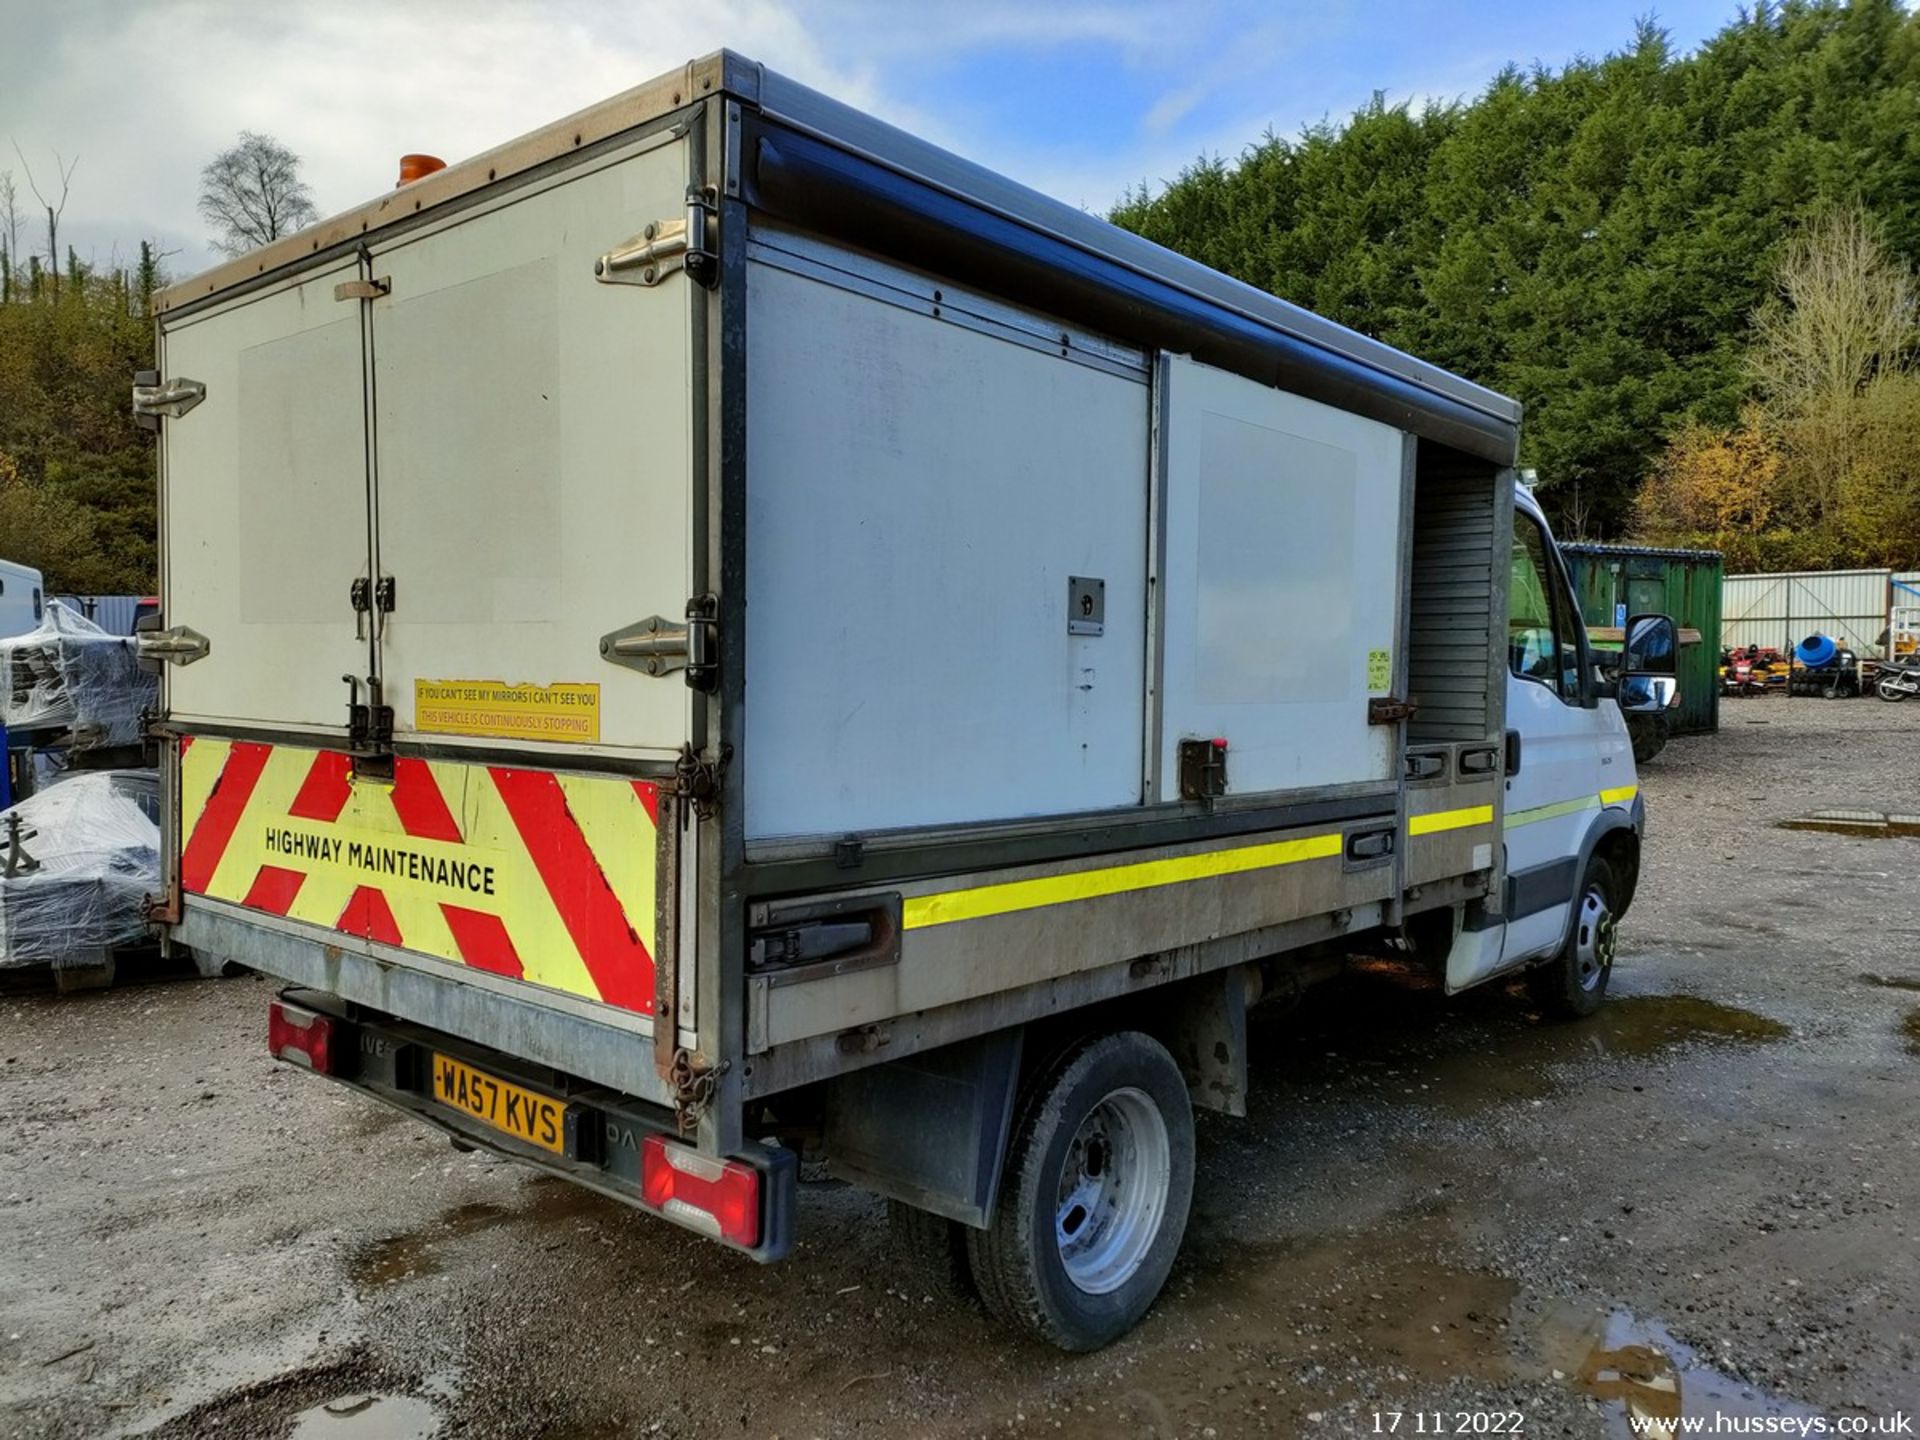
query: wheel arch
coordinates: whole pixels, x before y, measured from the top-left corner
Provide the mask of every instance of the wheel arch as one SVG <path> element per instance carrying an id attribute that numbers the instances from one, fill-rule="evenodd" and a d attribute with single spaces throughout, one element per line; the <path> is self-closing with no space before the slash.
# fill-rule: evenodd
<path id="1" fill-rule="evenodd" d="M 1613 869 L 1622 893 L 1615 897 L 1615 917 L 1626 915 L 1636 892 L 1640 865 L 1641 841 L 1639 832 L 1628 812 L 1609 807 L 1603 810 L 1584 836 L 1575 871 L 1575 892 L 1570 902 L 1561 940 L 1562 948 L 1570 938 L 1579 912 L 1578 900 L 1590 864 L 1595 855 L 1605 859 Z"/>

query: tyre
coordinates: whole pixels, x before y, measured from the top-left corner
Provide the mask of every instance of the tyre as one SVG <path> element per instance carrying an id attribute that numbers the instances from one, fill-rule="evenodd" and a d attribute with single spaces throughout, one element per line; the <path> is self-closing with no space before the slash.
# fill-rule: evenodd
<path id="1" fill-rule="evenodd" d="M 1658 715 L 1636 715 L 1629 718 L 1628 731 L 1634 757 L 1637 764 L 1644 764 L 1656 757 L 1663 749 L 1669 737 L 1669 730 L 1665 717 Z"/>
<path id="2" fill-rule="evenodd" d="M 1036 1078 L 1025 1094 L 990 1228 L 966 1231 L 970 1269 L 983 1303 L 997 1319 L 1067 1351 L 1092 1351 L 1124 1335 L 1146 1313 L 1164 1284 L 1184 1234 L 1194 1179 L 1194 1127 L 1187 1083 L 1166 1049 L 1146 1034 L 1129 1031 L 1099 1037 L 1066 1053 Z"/>
<path id="3" fill-rule="evenodd" d="M 1897 703 L 1906 699 L 1906 692 L 1891 681 L 1882 679 L 1877 685 L 1877 694 L 1881 700 Z"/>
<path id="4" fill-rule="evenodd" d="M 1534 1001 L 1552 1018 L 1575 1019 L 1593 1015 L 1602 1006 L 1614 961 L 1620 892 L 1613 868 L 1604 857 L 1593 856 L 1575 900 L 1576 911 L 1571 931 L 1559 954 L 1527 974 L 1528 985 Z"/>
<path id="5" fill-rule="evenodd" d="M 917 1279 L 952 1294 L 967 1296 L 973 1293 L 965 1236 L 968 1226 L 890 1198 L 886 1201 L 891 1247 L 908 1272 Z"/>

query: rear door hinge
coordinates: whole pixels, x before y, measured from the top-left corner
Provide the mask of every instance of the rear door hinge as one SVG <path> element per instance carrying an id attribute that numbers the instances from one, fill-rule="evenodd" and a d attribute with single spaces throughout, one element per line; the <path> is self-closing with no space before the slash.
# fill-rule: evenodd
<path id="1" fill-rule="evenodd" d="M 206 397 L 206 385 L 202 382 L 182 377 L 163 383 L 158 370 L 142 370 L 135 373 L 132 389 L 132 411 L 137 425 L 147 430 L 158 430 L 160 418 L 180 418 L 197 406 Z"/>
<path id="2" fill-rule="evenodd" d="M 339 282 L 334 286 L 335 301 L 358 300 L 371 300 L 388 295 L 391 291 L 391 280 L 387 276 Z"/>
<path id="3" fill-rule="evenodd" d="M 141 632 L 135 638 L 136 659 L 155 665 L 165 663 L 186 666 L 205 658 L 210 652 L 210 639 L 189 627 L 179 626 L 167 630 Z"/>
<path id="4" fill-rule="evenodd" d="M 688 600 L 684 624 L 675 624 L 660 615 L 653 616 L 604 635 L 598 644 L 604 660 L 656 677 L 683 671 L 689 688 L 711 692 L 718 680 L 718 599 L 710 593 Z"/>
<path id="5" fill-rule="evenodd" d="M 717 197 L 712 188 L 688 190 L 686 213 L 681 217 L 651 221 L 639 232 L 601 255 L 594 264 L 595 278 L 603 283 L 653 287 L 684 268 L 690 279 L 710 289 L 717 281 Z"/>
<path id="6" fill-rule="evenodd" d="M 1371 698 L 1368 703 L 1368 724 L 1373 725 L 1394 724 L 1411 718 L 1418 708 L 1416 703 L 1405 699 L 1390 696 Z"/>

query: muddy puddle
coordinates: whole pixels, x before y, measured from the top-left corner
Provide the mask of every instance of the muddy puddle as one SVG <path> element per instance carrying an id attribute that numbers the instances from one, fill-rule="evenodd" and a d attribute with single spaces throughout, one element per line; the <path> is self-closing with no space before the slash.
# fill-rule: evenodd
<path id="1" fill-rule="evenodd" d="M 432 1440 L 441 1432 L 442 1422 L 438 1409 L 427 1400 L 405 1395 L 355 1394 L 337 1397 L 295 1415 L 289 1440 Z"/>
<path id="2" fill-rule="evenodd" d="M 1474 993 L 1448 1000 L 1437 988 L 1389 971 L 1369 970 L 1315 992 L 1293 1013 L 1253 1012 L 1253 1084 L 1256 1091 L 1273 1082 L 1337 1099 L 1419 1104 L 1466 1117 L 1503 1105 L 1547 1099 L 1564 1085 L 1566 1068 L 1587 1060 L 1652 1058 L 1693 1046 L 1766 1044 L 1788 1037 L 1788 1027 L 1762 1014 L 1690 995 L 1611 997 L 1596 1016 L 1571 1024 L 1547 1021 L 1526 1012 L 1524 1001 L 1505 993 Z"/>
<path id="3" fill-rule="evenodd" d="M 565 1180 L 542 1177 L 527 1182 L 524 1203 L 512 1208 L 481 1202 L 452 1207 L 428 1225 L 412 1231 L 381 1238 L 362 1248 L 350 1259 L 349 1272 L 356 1290 L 363 1294 L 442 1272 L 452 1242 L 519 1221 L 538 1227 L 556 1226 L 564 1222 L 618 1214 L 621 1206 Z"/>
<path id="4" fill-rule="evenodd" d="M 1819 811 L 1775 822 L 1778 828 L 1872 839 L 1903 838 L 1920 838 L 1920 814 L 1903 814 L 1868 810 L 1837 809 Z"/>
<path id="5" fill-rule="evenodd" d="M 1901 1023 L 1901 1028 L 1906 1040 L 1909 1053 L 1920 1057 L 1920 1008 L 1915 1008 L 1908 1012 Z"/>
<path id="6" fill-rule="evenodd" d="M 1775 1396 L 1711 1367 L 1692 1348 L 1674 1338 L 1660 1322 L 1640 1319 L 1623 1309 L 1599 1314 L 1571 1304 L 1552 1307 L 1539 1327 L 1538 1347 L 1554 1378 L 1565 1380 L 1603 1404 L 1614 1436 L 1672 1440 L 1697 1418 L 1710 1428 L 1723 1422 L 1785 1417 L 1809 1418 L 1821 1414 L 1817 1409 Z M 1742 1425 L 1745 1433 L 1760 1433 L 1758 1427 Z"/>
<path id="7" fill-rule="evenodd" d="M 1810 1416 L 1820 1412 L 1759 1390 L 1717 1369 L 1660 1324 L 1627 1311 L 1532 1297 L 1511 1279 L 1443 1258 L 1461 1244 L 1449 1217 L 1436 1211 L 1356 1234 L 1270 1244 L 1233 1243 L 1227 1224 L 1200 1217 L 1187 1243 L 1193 1250 L 1136 1346 L 1101 1380 L 1070 1390 L 1036 1418 L 1067 1436 L 1238 1434 L 1365 1430 L 1373 1409 L 1436 1409 L 1440 1396 L 1552 1385 L 1598 1402 L 1614 1436 L 1676 1440 L 1684 1416 Z"/>
<path id="8" fill-rule="evenodd" d="M 1111 1379 L 1067 1392 L 1064 1416 L 1046 1409 L 1038 1419 L 1068 1435 L 1190 1437 L 1212 1430 L 1221 1436 L 1302 1431 L 1346 1401 L 1378 1393 L 1383 1377 L 1394 1390 L 1431 1395 L 1456 1378 L 1496 1384 L 1512 1375 L 1510 1318 L 1520 1287 L 1504 1277 L 1444 1262 L 1453 1232 L 1443 1215 L 1427 1215 L 1361 1234 L 1251 1243 L 1234 1235 L 1231 1218 L 1197 1216 L 1173 1282 Z"/>
<path id="9" fill-rule="evenodd" d="M 364 1292 L 441 1271 L 439 1248 L 448 1241 L 498 1226 L 514 1218 L 515 1212 L 493 1204 L 476 1203 L 456 1207 L 443 1213 L 433 1224 L 422 1229 L 377 1240 L 356 1255 L 350 1268 L 355 1287 Z"/>

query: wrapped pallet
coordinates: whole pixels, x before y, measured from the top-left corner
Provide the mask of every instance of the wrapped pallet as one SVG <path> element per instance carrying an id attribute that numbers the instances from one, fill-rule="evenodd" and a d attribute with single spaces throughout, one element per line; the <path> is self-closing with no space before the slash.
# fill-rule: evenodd
<path id="1" fill-rule="evenodd" d="M 158 777 L 145 771 L 101 771 L 76 774 L 0 814 L 0 967 L 52 964 L 89 959 L 146 937 L 145 902 L 159 887 Z"/>
<path id="2" fill-rule="evenodd" d="M 74 750 L 138 744 L 141 738 L 141 717 L 156 701 L 158 678 L 140 671 L 133 638 L 111 635 L 63 602 L 49 601 L 40 626 L 26 634 L 0 640 L 0 722 L 13 732 L 58 732 L 59 741 Z"/>

